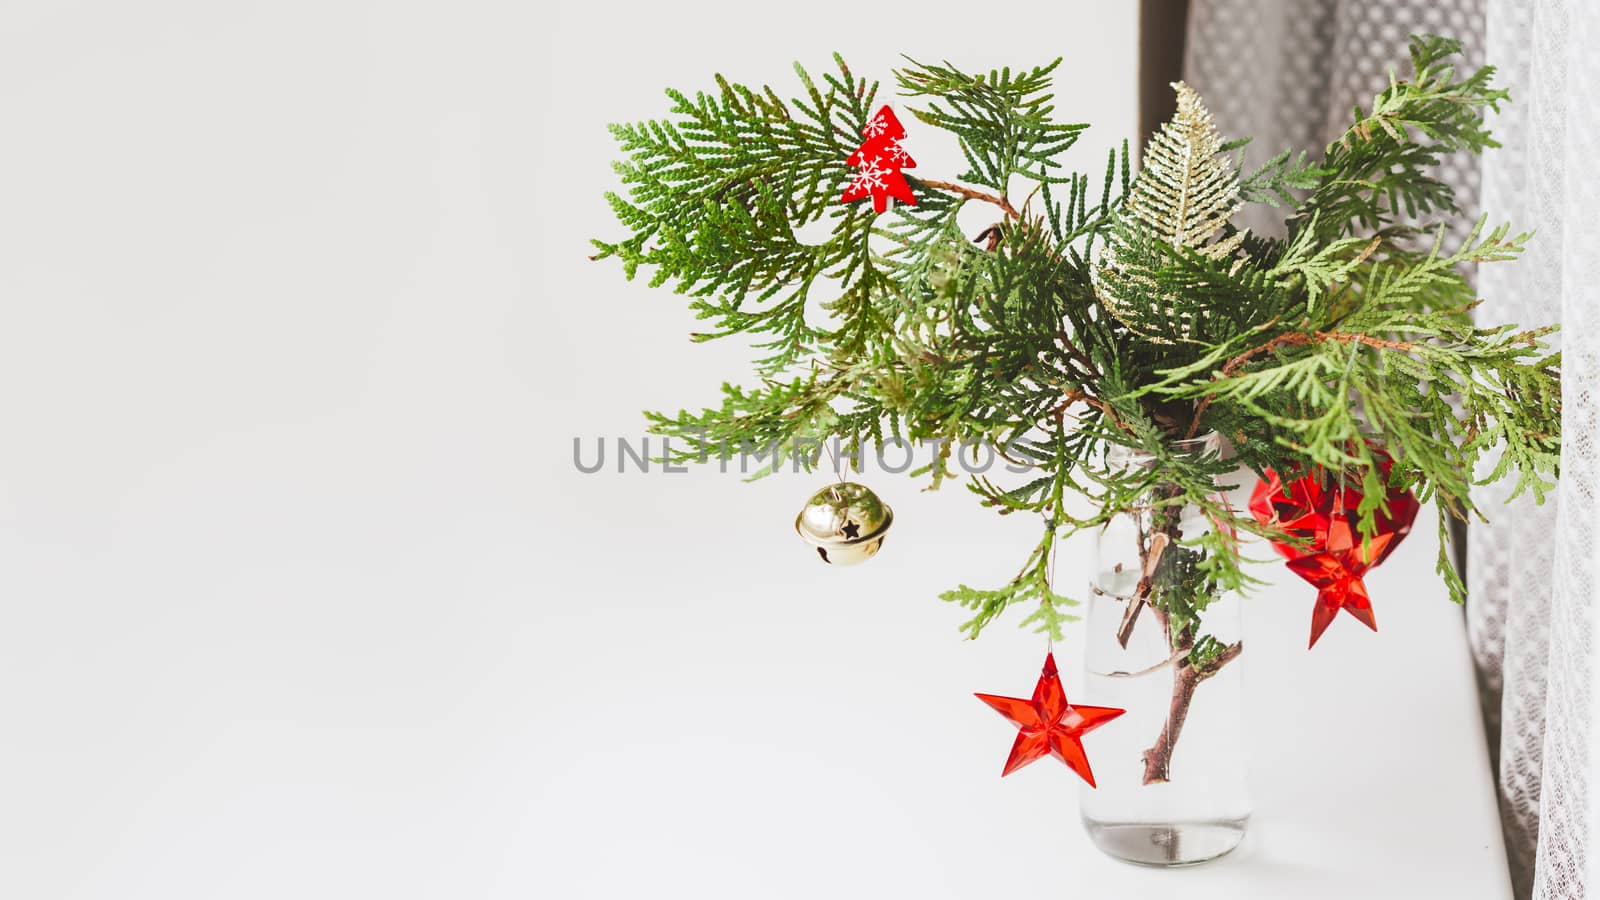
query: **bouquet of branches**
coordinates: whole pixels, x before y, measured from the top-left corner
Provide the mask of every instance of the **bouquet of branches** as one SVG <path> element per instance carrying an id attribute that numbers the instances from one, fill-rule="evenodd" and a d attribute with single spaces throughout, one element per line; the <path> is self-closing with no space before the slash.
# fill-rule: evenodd
<path id="1" fill-rule="evenodd" d="M 873 119 L 878 84 L 857 78 L 842 60 L 819 80 L 798 67 L 798 99 L 716 78 L 716 90 L 691 96 L 671 89 L 667 118 L 613 128 L 625 158 L 615 165 L 627 192 L 608 196 L 625 236 L 594 244 L 631 278 L 642 267 L 684 296 L 709 327 L 693 338 L 755 337 L 754 387 L 726 383 L 717 406 L 649 417 L 653 432 L 670 437 L 672 461 L 702 461 L 750 444 L 772 445 L 812 466 L 822 443 L 838 440 L 848 452 L 888 440 L 939 442 L 934 463 L 916 472 L 936 487 L 948 477 L 951 448 L 989 444 L 1031 464 L 1015 485 L 975 476 L 967 486 L 998 513 L 1039 516 L 1041 535 L 1014 578 L 993 587 L 960 586 L 942 595 L 972 613 L 962 628 L 973 637 L 1013 605 L 1026 611 L 1022 623 L 1057 637 L 1079 602 L 1048 577 L 1054 544 L 1134 508 L 1146 511 L 1138 538 L 1141 562 L 1124 627 L 1151 609 L 1190 689 L 1239 653 L 1205 634 L 1207 603 L 1252 585 L 1237 536 L 1253 533 L 1306 553 L 1328 536 L 1234 508 L 1218 493 L 1217 478 L 1244 466 L 1276 485 L 1304 482 L 1317 497 L 1331 496 L 1357 547 L 1371 548 L 1401 501 L 1432 503 L 1440 528 L 1475 515 L 1471 486 L 1507 478 L 1542 499 L 1559 470 L 1559 356 L 1543 343 L 1551 328 L 1474 327 L 1472 265 L 1515 259 L 1528 237 L 1480 218 L 1470 227 L 1437 170 L 1443 156 L 1495 147 L 1483 116 L 1509 98 L 1492 84 L 1492 68 L 1458 72 L 1456 41 L 1425 35 L 1411 40 L 1409 74 L 1395 75 L 1318 158 L 1284 152 L 1246 171 L 1242 141 L 1223 140 L 1194 90 L 1177 83 L 1177 112 L 1146 145 L 1135 174 L 1125 142 L 1097 179 L 1064 170 L 1058 160 L 1087 126 L 1056 121 L 1050 66 L 975 74 L 910 60 L 895 79 L 916 123 L 956 138 L 967 168 L 947 181 L 899 174 L 910 193 L 890 210 L 840 202 L 840 189 L 854 186 L 850 159 Z M 1283 209 L 1284 237 L 1255 235 L 1232 224 L 1245 203 Z M 974 237 L 958 225 L 958 212 L 974 204 L 989 209 L 993 222 Z M 1465 595 L 1442 538 L 1437 570 L 1457 602 Z M 1191 446 L 1212 432 L 1224 439 L 1233 456 Z M 1196 511 L 1212 524 L 1196 534 L 1179 526 Z M 1094 513 L 1071 515 L 1068 495 L 1088 498 Z M 1133 452 L 1153 465 L 1115 465 L 1112 458 Z M 1146 781 L 1166 777 L 1159 758 Z"/>

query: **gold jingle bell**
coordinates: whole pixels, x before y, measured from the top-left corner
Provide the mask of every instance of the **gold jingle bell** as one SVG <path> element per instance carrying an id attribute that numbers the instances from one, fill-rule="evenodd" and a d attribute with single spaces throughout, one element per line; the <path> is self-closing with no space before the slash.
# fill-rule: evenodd
<path id="1" fill-rule="evenodd" d="M 848 566 L 863 562 L 876 554 L 893 519 L 892 509 L 864 485 L 851 482 L 841 482 L 821 489 L 811 497 L 797 518 L 795 526 L 800 537 L 815 549 L 822 561 L 831 565 Z"/>

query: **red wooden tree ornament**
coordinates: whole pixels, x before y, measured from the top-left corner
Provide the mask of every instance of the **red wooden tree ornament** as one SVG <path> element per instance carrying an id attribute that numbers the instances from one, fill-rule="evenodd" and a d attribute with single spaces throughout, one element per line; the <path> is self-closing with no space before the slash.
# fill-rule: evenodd
<path id="1" fill-rule="evenodd" d="M 848 165 L 856 167 L 856 171 L 840 202 L 852 202 L 871 197 L 876 214 L 885 212 L 889 197 L 912 206 L 916 204 L 916 199 L 900 170 L 915 167 L 915 162 L 904 149 L 905 130 L 889 106 L 884 105 L 868 122 L 862 133 L 865 140 L 847 160 Z"/>

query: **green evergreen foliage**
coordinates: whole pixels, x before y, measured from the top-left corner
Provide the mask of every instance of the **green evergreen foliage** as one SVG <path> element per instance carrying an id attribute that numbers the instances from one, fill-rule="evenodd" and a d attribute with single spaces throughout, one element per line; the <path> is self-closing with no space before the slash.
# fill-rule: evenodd
<path id="1" fill-rule="evenodd" d="M 668 118 L 615 128 L 626 195 L 609 198 L 626 236 L 596 248 L 684 294 L 709 327 L 696 340 L 751 334 L 761 348 L 755 388 L 725 385 L 719 406 L 649 416 L 654 432 L 673 437 L 673 461 L 693 461 L 767 444 L 814 466 L 819 443 L 837 436 L 850 454 L 887 440 L 942 441 L 946 456 L 921 473 L 935 488 L 948 476 L 949 447 L 984 440 L 1035 466 L 1013 486 L 976 476 L 968 487 L 997 512 L 1041 517 L 1041 536 L 1015 579 L 995 589 L 961 586 L 943 595 L 972 613 L 964 629 L 973 636 L 1012 605 L 1028 609 L 1024 623 L 1057 635 L 1075 601 L 1054 591 L 1047 574 L 1055 541 L 1098 525 L 1140 497 L 1174 509 L 1196 505 L 1223 527 L 1186 543 L 1170 562 L 1203 574 L 1206 591 L 1249 586 L 1234 532 L 1260 532 L 1254 520 L 1216 499 L 1214 483 L 1236 464 L 1175 452 L 1173 441 L 1215 429 L 1251 469 L 1294 473 L 1318 466 L 1362 486 L 1361 529 L 1371 535 L 1384 493 L 1381 455 L 1394 459 L 1388 482 L 1436 503 L 1441 519 L 1477 514 L 1468 494 L 1485 453 L 1505 451 L 1480 482 L 1509 478 L 1541 499 L 1559 470 L 1559 357 L 1542 342 L 1550 329 L 1475 328 L 1470 266 L 1514 259 L 1529 237 L 1480 220 L 1464 243 L 1447 245 L 1448 227 L 1464 215 L 1435 171 L 1443 155 L 1495 147 L 1482 117 L 1507 99 L 1487 67 L 1459 77 L 1456 41 L 1425 35 L 1412 39 L 1410 77 L 1396 77 L 1317 159 L 1283 153 L 1255 172 L 1239 171 L 1238 143 L 1223 143 L 1196 95 L 1179 84 L 1179 114 L 1152 142 L 1134 179 L 1126 146 L 1096 179 L 1064 171 L 1057 160 L 1086 126 L 1056 121 L 1049 66 L 968 74 L 950 65 L 909 62 L 896 79 L 929 141 L 937 128 L 956 137 L 968 163 L 960 184 L 909 176 L 919 203 L 874 216 L 869 205 L 837 203 L 878 86 L 856 78 L 841 60 L 820 80 L 797 67 L 802 95 L 792 100 L 717 78 L 714 93 L 671 92 Z M 1286 208 L 1287 239 L 1268 240 L 1235 229 L 1228 220 L 1246 202 Z M 1131 472 L 1108 466 L 1105 451 L 1114 444 L 1154 454 L 1158 468 Z M 1170 594 L 1165 612 L 1190 632 L 1207 596 Z M 996 223 L 973 240 L 956 222 L 966 204 L 985 205 Z M 1211 637 L 1199 636 L 1189 659 L 1203 669 L 1223 651 Z M 1075 518 L 1063 502 L 1069 492 L 1090 497 L 1097 513 Z M 1462 588 L 1441 552 L 1440 571 L 1458 599 Z M 828 237 L 802 241 L 797 230 L 823 222 Z"/>

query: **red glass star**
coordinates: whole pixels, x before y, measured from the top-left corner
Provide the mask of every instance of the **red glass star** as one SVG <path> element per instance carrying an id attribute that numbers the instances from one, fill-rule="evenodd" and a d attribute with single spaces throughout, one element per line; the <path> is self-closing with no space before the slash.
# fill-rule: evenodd
<path id="1" fill-rule="evenodd" d="M 1058 758 L 1094 788 L 1095 781 L 1081 741 L 1082 735 L 1123 714 L 1125 710 L 1116 708 L 1069 705 L 1051 652 L 1047 654 L 1042 673 L 1030 700 L 977 693 L 977 697 L 1020 728 L 1003 771 L 1003 777 L 1049 754 Z"/>
<path id="2" fill-rule="evenodd" d="M 1391 489 L 1385 496 L 1385 508 L 1376 515 L 1377 533 L 1364 541 L 1351 524 L 1363 497 L 1358 489 L 1324 482 L 1324 474 L 1316 471 L 1284 485 L 1277 473 L 1267 469 L 1266 478 L 1257 484 L 1249 504 L 1252 512 L 1263 525 L 1271 525 L 1305 542 L 1273 541 L 1274 548 L 1287 559 L 1287 567 L 1318 589 L 1311 627 L 1310 646 L 1314 645 L 1342 608 L 1373 630 L 1377 631 L 1371 601 L 1363 580 L 1367 571 L 1384 561 L 1407 535 L 1420 506 L 1412 492 Z M 1379 464 L 1380 472 L 1387 477 L 1392 464 L 1385 458 Z"/>
<path id="3" fill-rule="evenodd" d="M 1377 630 L 1369 596 L 1362 577 L 1371 566 L 1364 560 L 1374 557 L 1392 541 L 1393 534 L 1378 535 L 1371 540 L 1371 556 L 1362 553 L 1359 539 L 1354 535 L 1347 519 L 1340 518 L 1330 522 L 1326 551 L 1303 555 L 1288 561 L 1286 566 L 1319 590 L 1314 608 L 1309 647 L 1314 645 L 1342 608 L 1372 630 Z"/>

